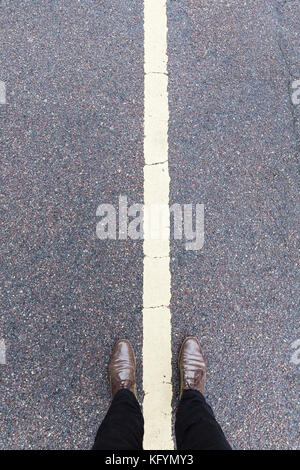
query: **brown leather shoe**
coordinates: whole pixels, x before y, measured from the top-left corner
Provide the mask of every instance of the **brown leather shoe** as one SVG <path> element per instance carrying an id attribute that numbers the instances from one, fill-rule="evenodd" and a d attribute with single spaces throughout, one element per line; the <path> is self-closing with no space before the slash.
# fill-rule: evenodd
<path id="1" fill-rule="evenodd" d="M 113 397 L 119 390 L 124 389 L 128 389 L 136 395 L 136 381 L 135 374 L 136 364 L 134 352 L 132 347 L 129 341 L 125 340 L 119 340 L 115 345 L 111 356 L 108 368 L 110 384 L 111 384 L 112 394 Z"/>
<path id="2" fill-rule="evenodd" d="M 181 347 L 179 355 L 179 366 L 181 382 L 180 391 L 180 398 L 184 390 L 197 390 L 203 394 L 204 390 L 206 375 L 206 366 L 204 357 L 201 348 L 199 341 L 194 337 L 187 337 L 184 341 Z"/>

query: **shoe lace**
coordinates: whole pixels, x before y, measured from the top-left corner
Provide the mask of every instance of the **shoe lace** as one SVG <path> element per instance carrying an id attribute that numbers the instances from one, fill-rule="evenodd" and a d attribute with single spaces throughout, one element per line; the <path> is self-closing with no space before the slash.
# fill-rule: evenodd
<path id="1" fill-rule="evenodd" d="M 132 388 L 134 384 L 135 383 L 131 380 L 125 380 L 120 383 L 120 388 L 123 389 Z"/>
<path id="2" fill-rule="evenodd" d="M 191 389 L 197 388 L 201 386 L 201 382 L 204 376 L 204 372 L 203 370 L 199 370 L 199 372 L 196 377 L 194 377 L 191 379 L 187 378 L 189 379 L 186 380 L 188 388 Z"/>

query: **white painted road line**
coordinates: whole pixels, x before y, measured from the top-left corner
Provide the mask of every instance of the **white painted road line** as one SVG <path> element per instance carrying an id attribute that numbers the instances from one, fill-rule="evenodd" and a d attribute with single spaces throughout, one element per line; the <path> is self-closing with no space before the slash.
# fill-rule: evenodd
<path id="1" fill-rule="evenodd" d="M 171 280 L 169 251 L 170 227 L 168 215 L 163 238 L 152 240 L 145 232 L 144 251 L 143 308 L 143 380 L 144 396 L 143 409 L 145 424 L 144 448 L 157 450 L 174 449 L 171 427 L 172 374 L 171 363 L 171 317 L 169 308 L 171 293 Z M 167 46 L 167 21 L 166 0 L 144 0 L 144 49 L 145 53 L 144 68 L 145 75 L 144 90 L 144 157 L 145 161 L 144 174 L 144 206 L 145 214 L 155 204 L 169 207 L 168 135 L 168 126 L 169 112 L 168 105 Z"/>
<path id="2" fill-rule="evenodd" d="M 5 341 L 2 339 L 0 339 L 0 365 L 5 365 L 6 363 L 6 348 Z"/>

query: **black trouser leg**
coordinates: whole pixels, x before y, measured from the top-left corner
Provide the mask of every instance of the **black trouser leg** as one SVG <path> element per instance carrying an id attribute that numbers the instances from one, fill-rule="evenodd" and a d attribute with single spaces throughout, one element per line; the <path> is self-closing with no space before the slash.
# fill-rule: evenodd
<path id="1" fill-rule="evenodd" d="M 195 390 L 184 391 L 177 411 L 175 429 L 177 445 L 177 450 L 230 450 L 231 448 L 220 426 L 217 422 L 215 418 L 212 410 L 201 393 Z"/>
<path id="2" fill-rule="evenodd" d="M 140 406 L 136 398 L 132 392 L 126 389 L 124 389 L 117 392 L 113 400 L 106 416 L 101 424 L 97 433 L 94 445 L 92 450 L 141 450 L 142 448 L 144 429 L 144 421 Z"/>

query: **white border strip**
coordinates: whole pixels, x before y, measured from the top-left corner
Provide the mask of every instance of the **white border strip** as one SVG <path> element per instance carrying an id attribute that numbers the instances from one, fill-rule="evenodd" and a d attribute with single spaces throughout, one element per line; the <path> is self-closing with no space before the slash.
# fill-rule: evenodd
<path id="1" fill-rule="evenodd" d="M 5 340 L 1 339 L 0 340 L 0 365 L 6 365 L 6 347 Z"/>
<path id="2" fill-rule="evenodd" d="M 4 82 L 0 80 L 0 104 L 6 104 L 6 86 L 5 82 Z"/>
<path id="3" fill-rule="evenodd" d="M 170 235 L 162 240 L 149 240 L 145 232 L 144 251 L 143 303 L 143 379 L 144 397 L 143 410 L 145 422 L 144 448 L 156 450 L 173 449 L 174 445 L 172 440 L 171 421 L 172 412 L 171 403 L 172 398 L 171 339 L 171 319 L 170 310 L 171 284 L 169 244 Z M 144 200 L 145 214 L 152 204 L 169 205 L 168 137 L 168 121 L 169 117 L 168 100 L 167 51 L 167 19 L 166 0 L 144 0 L 144 52 L 145 56 L 144 69 L 145 74 L 144 91 L 144 157 L 145 161 L 144 174 Z"/>

